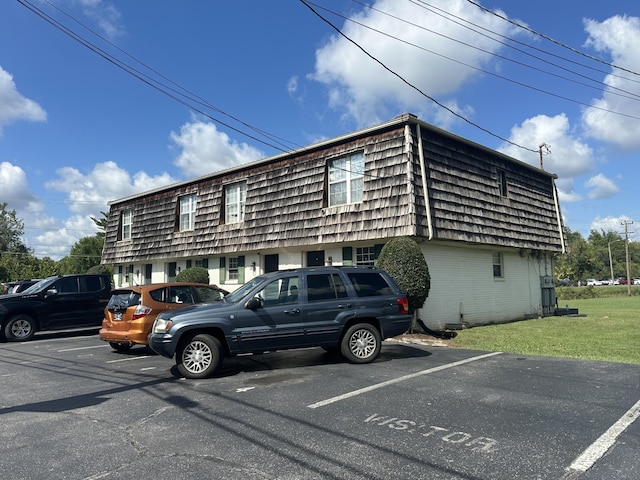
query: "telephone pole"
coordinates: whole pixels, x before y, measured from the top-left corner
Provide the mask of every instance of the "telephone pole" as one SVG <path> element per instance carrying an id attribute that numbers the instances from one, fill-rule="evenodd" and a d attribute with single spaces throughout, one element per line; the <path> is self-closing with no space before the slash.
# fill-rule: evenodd
<path id="1" fill-rule="evenodd" d="M 630 274 L 630 269 L 629 246 L 629 234 L 634 232 L 629 232 L 628 227 L 629 225 L 635 223 L 630 220 L 623 220 L 620 224 L 624 226 L 625 232 L 625 250 L 626 260 L 627 282 L 628 296 L 631 296 L 631 282 L 632 282 Z"/>
<path id="2" fill-rule="evenodd" d="M 547 143 L 543 143 L 539 145 L 540 166 L 540 170 L 544 170 L 543 155 L 546 155 L 551 153 L 550 149 L 550 145 L 546 144 Z"/>

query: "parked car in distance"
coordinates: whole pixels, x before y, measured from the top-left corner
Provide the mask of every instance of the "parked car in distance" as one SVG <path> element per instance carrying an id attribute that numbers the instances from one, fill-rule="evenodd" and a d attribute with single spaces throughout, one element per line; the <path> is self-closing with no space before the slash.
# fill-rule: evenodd
<path id="1" fill-rule="evenodd" d="M 25 290 L 36 283 L 42 279 L 35 279 L 33 280 L 29 280 L 15 281 L 7 282 L 3 284 L 6 288 L 6 294 L 14 294 L 19 293 Z"/>
<path id="2" fill-rule="evenodd" d="M 77 275 L 51 276 L 40 281 L 18 294 L 0 296 L 0 323 L 3 335 L 10 341 L 29 341 L 36 331 L 99 326 L 102 320 L 104 308 L 110 297 L 111 287 L 109 275 L 87 274 L 75 274 Z"/>
<path id="3" fill-rule="evenodd" d="M 368 363 L 376 359 L 380 351 L 382 340 L 405 333 L 411 325 L 407 298 L 389 275 L 382 270 L 354 267 L 310 267 L 291 270 L 272 272 L 256 277 L 216 304 L 187 307 L 162 313 L 155 320 L 149 340 L 149 347 L 155 352 L 168 358 L 174 358 L 179 372 L 187 378 L 204 378 L 213 375 L 225 356 L 307 347 L 320 347 L 330 351 L 338 351 L 351 363 Z"/>
<path id="4" fill-rule="evenodd" d="M 586 281 L 586 285 L 589 286 L 600 286 L 602 285 L 602 281 L 594 279 L 587 279 Z"/>
<path id="5" fill-rule="evenodd" d="M 634 278 L 633 281 L 633 285 L 640 285 L 640 278 Z"/>
<path id="6" fill-rule="evenodd" d="M 121 351 L 126 351 L 135 345 L 147 345 L 147 339 L 157 315 L 162 312 L 198 303 L 211 303 L 219 301 L 229 292 L 214 285 L 184 282 L 178 283 L 161 283 L 117 288 L 113 291 L 110 299 L 104 311 L 104 317 L 99 334 L 100 339 L 109 343 L 114 350 Z"/>

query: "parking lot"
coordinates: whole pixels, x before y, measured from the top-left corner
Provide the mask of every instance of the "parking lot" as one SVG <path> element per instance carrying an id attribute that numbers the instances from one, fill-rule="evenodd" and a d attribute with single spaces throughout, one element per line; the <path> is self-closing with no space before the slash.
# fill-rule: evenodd
<path id="1" fill-rule="evenodd" d="M 138 347 L 123 355 L 99 340 L 95 331 L 38 334 L 33 342 L 0 344 L 1 413 L 0 468 L 4 479 L 154 479 L 158 478 L 273 479 L 574 479 L 637 479 L 640 471 L 640 367 L 632 365 L 545 358 L 386 342 L 376 363 L 354 366 L 318 348 L 226 359 L 218 378 L 187 381 L 176 376 L 173 362 Z"/>

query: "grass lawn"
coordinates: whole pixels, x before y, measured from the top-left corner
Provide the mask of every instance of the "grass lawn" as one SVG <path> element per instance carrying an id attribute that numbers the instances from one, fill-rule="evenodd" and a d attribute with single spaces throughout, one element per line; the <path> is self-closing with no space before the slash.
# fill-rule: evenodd
<path id="1" fill-rule="evenodd" d="M 559 302 L 563 306 L 568 303 L 570 308 L 578 308 L 580 313 L 587 317 L 549 317 L 506 324 L 483 326 L 460 331 L 456 337 L 450 341 L 450 346 L 454 347 L 521 354 L 583 359 L 640 364 L 640 296 L 624 297 L 618 297 L 579 299 Z"/>

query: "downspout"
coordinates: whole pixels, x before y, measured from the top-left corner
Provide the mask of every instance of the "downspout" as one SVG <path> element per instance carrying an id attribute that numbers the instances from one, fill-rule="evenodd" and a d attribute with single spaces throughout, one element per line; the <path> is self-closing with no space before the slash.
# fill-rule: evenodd
<path id="1" fill-rule="evenodd" d="M 560 209 L 557 192 L 557 190 L 554 179 L 558 176 L 554 175 L 551 180 L 553 189 L 554 203 L 556 211 L 556 215 L 558 224 L 558 228 L 562 247 L 562 254 L 566 253 L 565 241 L 561 218 Z"/>
<path id="2" fill-rule="evenodd" d="M 416 124 L 417 128 L 418 144 L 418 148 L 423 189 L 427 221 L 428 231 L 428 240 L 431 240 L 433 237 L 433 230 L 429 197 L 427 186 L 426 171 L 421 132 L 420 124 Z"/>

